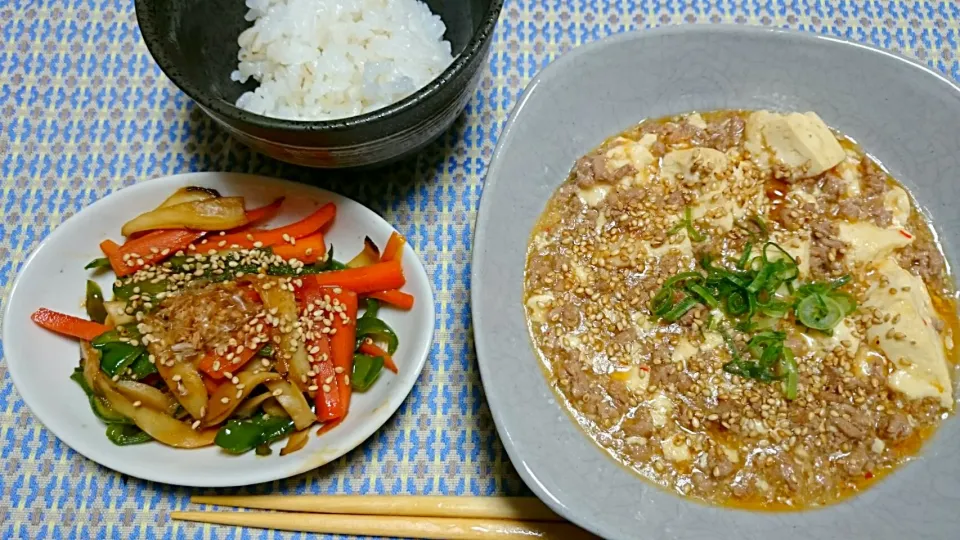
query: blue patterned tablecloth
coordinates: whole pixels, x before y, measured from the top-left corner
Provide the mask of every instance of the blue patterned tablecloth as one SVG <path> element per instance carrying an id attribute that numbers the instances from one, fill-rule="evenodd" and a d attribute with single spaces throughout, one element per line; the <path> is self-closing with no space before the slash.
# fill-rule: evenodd
<path id="1" fill-rule="evenodd" d="M 395 417 L 364 445 L 332 464 L 296 478 L 253 487 L 249 491 L 291 493 L 517 494 L 526 492 L 499 442 L 483 396 L 473 348 L 469 310 L 469 272 L 474 220 L 488 162 L 508 112 L 530 77 L 563 51 L 613 33 L 668 24 L 735 23 L 785 27 L 838 36 L 883 47 L 914 57 L 955 80 L 960 78 L 957 58 L 960 6 L 950 1 L 714 1 L 508 0 L 498 26 L 488 69 L 470 105 L 451 131 L 417 157 L 386 173 L 346 176 L 296 168 L 250 153 L 214 126 L 157 68 L 139 37 L 132 0 L 0 0 L 0 191 L 0 308 L 22 263 L 38 243 L 65 218 L 115 189 L 154 177 L 190 171 L 224 170 L 250 172 L 319 183 L 367 204 L 404 232 L 423 258 L 437 293 L 436 343 L 418 385 Z M 74 453 L 37 422 L 14 389 L 4 361 L 0 360 L 0 538 L 266 538 L 285 534 L 171 522 L 169 511 L 186 508 L 191 490 L 141 481 L 116 474 Z"/>

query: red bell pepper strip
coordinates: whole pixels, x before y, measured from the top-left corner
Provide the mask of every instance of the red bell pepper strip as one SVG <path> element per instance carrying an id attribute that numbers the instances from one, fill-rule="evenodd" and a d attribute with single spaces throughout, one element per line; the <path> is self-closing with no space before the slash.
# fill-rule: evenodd
<path id="1" fill-rule="evenodd" d="M 383 262 L 402 259 L 402 253 L 403 247 L 406 242 L 405 238 L 399 232 L 393 231 L 381 255 L 380 261 Z"/>
<path id="2" fill-rule="evenodd" d="M 337 377 L 332 356 L 332 346 L 327 335 L 320 334 L 318 338 L 310 342 L 311 350 L 317 346 L 320 351 L 316 356 L 319 360 L 315 365 L 316 372 L 315 385 L 319 388 L 315 394 L 315 402 L 318 421 L 325 422 L 346 416 L 346 408 L 340 398 L 340 382 Z"/>
<path id="3" fill-rule="evenodd" d="M 384 350 L 368 339 L 362 342 L 359 348 L 360 353 L 373 357 L 383 357 L 384 367 L 396 374 L 400 371 L 390 355 Z"/>
<path id="4" fill-rule="evenodd" d="M 329 335 L 317 331 L 308 333 L 307 349 L 311 352 L 313 367 L 317 374 L 314 383 L 318 389 L 315 393 L 315 399 L 317 419 L 322 422 L 328 422 L 346 416 L 347 412 L 346 402 L 341 399 L 342 392 L 340 388 L 343 378 L 338 376 L 333 347 Z M 300 300 L 305 307 L 323 300 L 325 295 L 332 299 L 337 298 L 342 302 L 347 295 L 341 290 L 339 294 L 334 292 L 333 288 L 322 288 L 306 282 L 300 290 Z M 350 372 L 341 367 L 340 371 L 345 374 Z M 352 351 L 350 359 L 352 369 Z M 356 295 L 353 302 L 356 303 Z"/>
<path id="5" fill-rule="evenodd" d="M 96 322 L 83 319 L 44 308 L 40 308 L 32 314 L 31 319 L 37 324 L 47 329 L 57 333 L 87 341 L 91 341 L 98 336 L 110 330 L 110 327 Z"/>
<path id="6" fill-rule="evenodd" d="M 414 296 L 395 289 L 391 290 L 380 291 L 367 294 L 366 296 L 394 306 L 401 309 L 408 310 L 414 306 Z"/>
<path id="7" fill-rule="evenodd" d="M 207 374 L 201 373 L 201 378 L 206 389 L 209 395 L 213 395 L 219 387 L 221 383 L 211 377 Z"/>
<path id="8" fill-rule="evenodd" d="M 326 272 L 307 276 L 303 278 L 304 282 L 310 282 L 316 286 L 340 287 L 358 294 L 363 294 L 401 288 L 405 283 L 405 279 L 400 261 L 393 261 L 377 263 L 369 266 Z"/>

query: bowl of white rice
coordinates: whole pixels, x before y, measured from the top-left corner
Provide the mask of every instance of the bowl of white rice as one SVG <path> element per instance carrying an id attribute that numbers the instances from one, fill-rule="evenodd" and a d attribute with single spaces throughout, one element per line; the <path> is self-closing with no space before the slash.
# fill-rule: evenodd
<path id="1" fill-rule="evenodd" d="M 321 168 L 344 168 L 382 165 L 417 152 L 447 130 L 472 97 L 482 72 L 503 0 L 135 0 L 140 29 L 148 49 L 164 73 L 223 128 L 253 149 L 286 162 Z"/>

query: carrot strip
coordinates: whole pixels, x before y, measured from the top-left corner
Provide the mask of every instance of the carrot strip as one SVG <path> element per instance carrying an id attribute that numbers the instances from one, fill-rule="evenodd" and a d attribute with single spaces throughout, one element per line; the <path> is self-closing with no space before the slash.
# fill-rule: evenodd
<path id="1" fill-rule="evenodd" d="M 357 295 L 352 291 L 340 289 L 339 294 L 336 288 L 324 288 L 322 294 L 329 294 L 333 302 L 339 300 L 346 318 L 346 323 L 343 317 L 335 316 L 331 343 L 331 349 L 334 367 L 341 368 L 337 374 L 337 381 L 339 386 L 341 406 L 344 412 L 344 417 L 348 413 L 352 388 L 350 384 L 353 368 L 353 358 L 356 346 L 356 320 L 358 309 L 358 302 Z"/>
<path id="2" fill-rule="evenodd" d="M 233 233 L 218 237 L 218 242 L 225 241 L 225 246 L 252 249 L 255 243 L 259 243 L 261 247 L 271 246 L 287 242 L 284 237 L 299 239 L 312 234 L 318 231 L 335 218 L 336 208 L 334 204 L 328 203 L 309 216 L 297 222 L 271 230 L 255 230 Z"/>
<path id="3" fill-rule="evenodd" d="M 369 266 L 333 271 L 303 277 L 304 282 L 310 282 L 315 286 L 338 286 L 359 294 L 363 294 L 401 288 L 405 283 L 405 279 L 400 261 L 393 261 L 377 263 Z"/>
<path id="4" fill-rule="evenodd" d="M 373 357 L 383 357 L 384 367 L 396 374 L 400 373 L 397 366 L 390 355 L 384 350 L 367 339 L 362 342 L 359 348 L 359 352 Z"/>
<path id="5" fill-rule="evenodd" d="M 380 291 L 367 294 L 366 296 L 370 298 L 376 299 L 404 310 L 412 309 L 414 305 L 414 296 L 395 289 L 391 290 Z"/>
<path id="6" fill-rule="evenodd" d="M 288 260 L 295 258 L 303 263 L 310 264 L 323 259 L 326 254 L 326 248 L 323 233 L 318 232 L 298 240 L 295 244 L 285 243 L 273 246 L 272 250 L 274 254 Z"/>
<path id="7" fill-rule="evenodd" d="M 116 253 L 120 250 L 120 246 L 112 240 L 106 239 L 99 244 L 102 251 L 108 257 Z"/>
<path id="8" fill-rule="evenodd" d="M 96 322 L 83 319 L 44 308 L 40 308 L 31 315 L 31 318 L 34 322 L 42 327 L 57 333 L 87 341 L 91 341 L 98 336 L 110 330 L 110 327 Z"/>
<path id="9" fill-rule="evenodd" d="M 401 259 L 403 246 L 406 242 L 405 238 L 398 232 L 394 231 L 391 235 L 381 255 L 380 261 L 384 262 Z"/>
<path id="10" fill-rule="evenodd" d="M 158 263 L 164 260 L 179 251 L 185 250 L 194 242 L 204 236 L 207 232 L 179 229 L 153 231 L 136 238 L 129 240 L 116 251 L 107 255 L 112 267 L 117 276 L 121 277 L 132 274 L 145 266 Z"/>
<path id="11" fill-rule="evenodd" d="M 247 220 L 247 224 L 232 230 L 230 233 L 245 232 L 251 229 L 253 225 L 270 220 L 277 215 L 286 197 L 280 197 L 265 206 L 246 211 L 245 214 Z"/>
<path id="12" fill-rule="evenodd" d="M 233 373 L 240 369 L 256 355 L 260 348 L 259 346 L 254 348 L 246 347 L 239 354 L 234 351 L 234 356 L 229 360 L 225 357 L 221 357 L 212 352 L 208 352 L 196 367 L 212 379 L 219 380 L 225 378 L 226 373 Z"/>
<path id="13" fill-rule="evenodd" d="M 317 430 L 316 435 L 321 435 L 331 430 L 336 427 L 344 421 L 344 416 L 333 421 L 324 424 Z"/>

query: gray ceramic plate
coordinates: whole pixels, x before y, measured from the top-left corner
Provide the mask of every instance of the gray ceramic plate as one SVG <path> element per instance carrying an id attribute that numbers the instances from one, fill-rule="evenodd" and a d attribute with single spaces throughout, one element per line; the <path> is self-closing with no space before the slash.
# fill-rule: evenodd
<path id="1" fill-rule="evenodd" d="M 949 419 L 919 457 L 859 497 L 819 510 L 790 513 L 760 513 L 710 507 L 687 501 L 655 487 L 616 464 L 573 423 L 548 385 L 528 338 L 522 306 L 522 280 L 528 235 L 550 195 L 565 178 L 576 158 L 643 118 L 697 110 L 731 108 L 817 111 L 828 124 L 855 138 L 913 192 L 939 229 L 948 256 L 960 253 L 960 219 L 957 176 L 960 169 L 960 89 L 924 67 L 882 51 L 819 36 L 739 27 L 684 27 L 625 34 L 576 49 L 553 63 L 532 81 L 503 132 L 487 176 L 478 220 L 472 280 L 473 315 L 481 374 L 496 425 L 510 458 L 529 487 L 553 509 L 577 524 L 607 538 L 679 539 L 841 539 L 960 538 L 960 422 Z"/>

